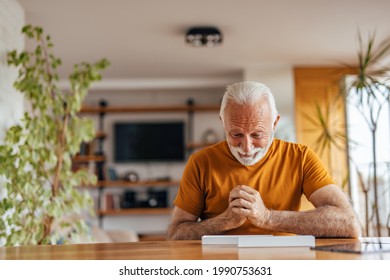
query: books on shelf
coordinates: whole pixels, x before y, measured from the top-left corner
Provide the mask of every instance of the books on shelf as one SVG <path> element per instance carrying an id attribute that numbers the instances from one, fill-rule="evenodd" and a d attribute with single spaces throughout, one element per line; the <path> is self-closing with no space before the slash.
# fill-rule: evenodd
<path id="1" fill-rule="evenodd" d="M 109 181 L 115 181 L 119 179 L 115 169 L 111 167 L 108 167 L 107 170 L 108 176 L 105 177 L 108 178 Z"/>
<path id="2" fill-rule="evenodd" d="M 91 142 L 82 142 L 80 145 L 80 149 L 78 155 L 82 156 L 95 155 L 96 148 L 95 145 L 94 141 L 89 141 Z"/>
<path id="3" fill-rule="evenodd" d="M 315 237 L 310 235 L 302 235 L 284 236 L 262 235 L 206 235 L 202 237 L 202 245 L 235 245 L 242 248 L 257 247 L 315 247 Z"/>
<path id="4" fill-rule="evenodd" d="M 108 210 L 119 209 L 121 208 L 120 203 L 121 198 L 119 193 L 105 193 L 103 197 L 102 196 L 102 201 L 101 208 L 104 210 Z"/>

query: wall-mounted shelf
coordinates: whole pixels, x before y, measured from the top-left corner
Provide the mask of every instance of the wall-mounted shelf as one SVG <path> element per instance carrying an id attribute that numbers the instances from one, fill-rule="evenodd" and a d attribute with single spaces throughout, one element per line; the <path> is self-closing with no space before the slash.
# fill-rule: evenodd
<path id="1" fill-rule="evenodd" d="M 114 181 L 99 181 L 96 185 L 84 186 L 89 188 L 110 187 L 126 187 L 124 188 L 131 187 L 139 187 L 152 186 L 150 187 L 161 186 L 167 187 L 174 186 L 178 186 L 180 183 L 180 181 L 150 181 L 152 180 L 146 181 L 142 181 L 132 182 L 121 180 L 118 180 Z"/>
<path id="2" fill-rule="evenodd" d="M 160 204 L 149 208 L 142 208 L 144 203 L 149 201 L 143 198 L 146 193 L 156 191 L 156 196 L 163 192 L 171 193 L 176 190 L 172 188 L 180 185 L 180 180 L 145 180 L 134 182 L 123 180 L 106 180 L 117 178 L 111 175 L 110 169 L 106 167 L 107 160 L 103 144 L 107 137 L 106 130 L 104 126 L 105 118 L 108 114 L 123 113 L 181 113 L 185 114 L 187 118 L 186 145 L 186 155 L 191 154 L 194 150 L 211 145 L 216 143 L 197 143 L 193 142 L 194 116 L 197 112 L 211 112 L 218 113 L 220 109 L 220 104 L 194 104 L 193 100 L 189 99 L 185 105 L 140 105 L 134 106 L 110 105 L 104 100 L 99 101 L 100 106 L 90 106 L 84 105 L 80 112 L 85 115 L 94 115 L 98 116 L 98 131 L 93 142 L 87 144 L 86 152 L 73 158 L 73 162 L 81 165 L 86 163 L 95 162 L 94 168 L 98 178 L 98 182 L 94 185 L 82 186 L 88 188 L 93 192 L 97 192 L 97 212 L 99 224 L 102 228 L 105 217 L 120 216 L 145 215 L 169 215 L 172 209 L 169 202 Z M 122 204 L 127 201 L 122 199 L 127 195 L 131 197 L 132 193 L 140 194 L 141 199 L 131 206 Z M 139 208 L 125 208 L 127 207 L 141 207 Z M 123 188 L 123 191 L 115 188 Z M 171 197 L 167 194 L 167 199 Z"/>
<path id="3" fill-rule="evenodd" d="M 171 213 L 172 209 L 170 208 L 129 208 L 127 209 L 116 209 L 102 210 L 98 211 L 99 215 L 110 216 L 114 216 L 133 215 L 150 215 L 167 214 Z"/>
<path id="4" fill-rule="evenodd" d="M 83 106 L 81 110 L 82 113 L 88 113 L 92 114 L 101 113 L 143 113 L 174 112 L 197 112 L 204 111 L 202 112 L 209 111 L 219 111 L 220 105 L 178 105 L 176 106 L 113 106 L 101 107 Z"/>
<path id="5" fill-rule="evenodd" d="M 104 131 L 97 131 L 95 137 L 97 139 L 105 139 L 107 135 L 108 134 Z"/>
<path id="6" fill-rule="evenodd" d="M 106 156 L 88 155 L 77 155 L 72 158 L 73 162 L 77 163 L 94 162 L 104 162 L 106 158 L 104 157 Z"/>

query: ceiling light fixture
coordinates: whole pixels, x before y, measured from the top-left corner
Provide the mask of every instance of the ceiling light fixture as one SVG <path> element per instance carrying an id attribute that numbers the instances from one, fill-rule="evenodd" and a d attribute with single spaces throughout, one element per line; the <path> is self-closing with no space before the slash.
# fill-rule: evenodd
<path id="1" fill-rule="evenodd" d="M 222 35 L 220 31 L 216 28 L 214 27 L 191 27 L 193 28 L 189 28 L 186 34 L 186 42 L 191 45 L 197 47 L 205 46 L 207 47 L 211 47 L 220 45 L 222 42 Z"/>

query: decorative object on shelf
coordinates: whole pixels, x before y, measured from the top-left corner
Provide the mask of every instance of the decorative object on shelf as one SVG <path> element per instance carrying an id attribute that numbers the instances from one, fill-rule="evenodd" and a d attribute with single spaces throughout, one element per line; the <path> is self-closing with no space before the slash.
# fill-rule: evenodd
<path id="1" fill-rule="evenodd" d="M 208 129 L 203 133 L 202 138 L 203 143 L 209 144 L 216 143 L 218 140 L 218 136 L 215 130 L 212 129 Z"/>
<path id="2" fill-rule="evenodd" d="M 123 177 L 124 180 L 131 182 L 138 182 L 139 178 L 139 176 L 137 172 L 133 171 L 128 171 L 128 173 L 127 171 Z"/>
<path id="3" fill-rule="evenodd" d="M 114 181 L 118 180 L 118 176 L 116 170 L 114 168 L 110 167 L 108 169 L 107 167 L 108 174 L 107 179 L 108 177 L 109 181 Z"/>
<path id="4" fill-rule="evenodd" d="M 207 47 L 211 47 L 218 46 L 222 44 L 223 38 L 222 34 L 219 30 L 218 28 L 211 26 L 200 26 L 196 27 L 190 27 L 186 33 L 186 43 L 190 44 L 191 46 L 198 47 L 206 46 Z"/>
<path id="5" fill-rule="evenodd" d="M 159 190 L 149 189 L 147 193 L 148 196 L 147 201 L 147 206 L 153 208 L 163 208 L 167 207 L 167 190 Z"/>
<path id="6" fill-rule="evenodd" d="M 95 182 L 96 178 L 84 170 L 72 171 L 72 157 L 79 152 L 81 142 L 90 140 L 95 136 L 93 121 L 77 116 L 91 83 L 101 79 L 100 72 L 110 64 L 104 59 L 94 64 L 82 63 L 75 66 L 70 78 L 71 89 L 67 93 L 59 90 L 57 68 L 62 62 L 51 53 L 53 45 L 49 36 L 44 35 L 42 28 L 28 25 L 21 31 L 30 39 L 35 40 L 36 46 L 32 52 L 25 51 L 20 53 L 15 50 L 8 53 L 8 64 L 19 68 L 19 75 L 14 86 L 23 93 L 30 106 L 24 117 L 19 123 L 8 130 L 4 144 L 0 148 L 0 175 L 2 187 L 6 190 L 6 196 L 0 200 L 0 237 L 1 245 L 18 245 L 55 244 L 59 242 L 76 241 L 78 237 L 87 233 L 88 227 L 80 218 L 67 222 L 68 218 L 82 211 L 88 210 L 93 213 L 92 199 L 87 191 L 81 191 L 77 186 Z"/>
<path id="7" fill-rule="evenodd" d="M 123 197 L 122 201 L 121 206 L 126 209 L 133 208 L 166 208 L 168 204 L 167 200 L 168 196 L 167 190 L 165 189 L 156 190 L 150 187 L 147 191 L 132 191 L 128 190 L 123 193 Z"/>
<path id="8" fill-rule="evenodd" d="M 131 190 L 127 190 L 123 193 L 121 207 L 125 209 L 130 208 L 135 208 L 139 205 L 137 205 L 136 196 L 136 192 Z"/>
<path id="9" fill-rule="evenodd" d="M 93 141 L 87 142 L 83 141 L 80 145 L 80 149 L 78 155 L 85 156 L 90 156 L 94 155 L 94 149 L 95 149 Z"/>

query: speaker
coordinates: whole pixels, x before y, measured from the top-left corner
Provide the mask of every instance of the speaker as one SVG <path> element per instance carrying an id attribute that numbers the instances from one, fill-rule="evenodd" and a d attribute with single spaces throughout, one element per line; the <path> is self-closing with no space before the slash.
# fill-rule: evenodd
<path id="1" fill-rule="evenodd" d="M 132 191 L 125 191 L 123 194 L 121 204 L 121 208 L 133 208 L 138 207 L 138 204 L 136 198 L 136 192 Z"/>
<path id="2" fill-rule="evenodd" d="M 167 207 L 167 191 L 165 190 L 149 190 L 148 193 L 148 206 L 154 208 L 163 208 Z"/>

